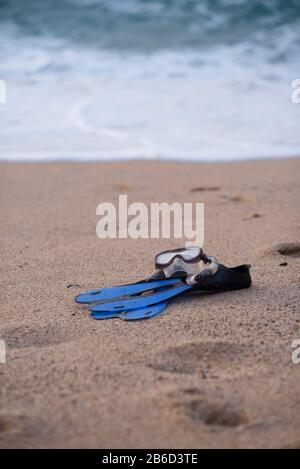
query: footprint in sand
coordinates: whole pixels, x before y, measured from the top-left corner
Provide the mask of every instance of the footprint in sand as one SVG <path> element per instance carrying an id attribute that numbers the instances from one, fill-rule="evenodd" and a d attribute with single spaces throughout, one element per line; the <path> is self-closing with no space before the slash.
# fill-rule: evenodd
<path id="1" fill-rule="evenodd" d="M 2 433 L 19 434 L 24 432 L 24 428 L 26 425 L 26 417 L 22 415 L 0 415 L 0 434 Z"/>
<path id="2" fill-rule="evenodd" d="M 228 194 L 223 194 L 222 197 L 224 199 L 235 202 L 241 203 L 245 203 L 249 200 L 247 198 L 241 195 L 235 195 L 235 196 Z"/>
<path id="3" fill-rule="evenodd" d="M 283 242 L 279 243 L 275 243 L 272 248 L 273 252 L 278 253 L 282 255 L 294 257 L 299 257 L 300 255 L 300 242 Z"/>
<path id="4" fill-rule="evenodd" d="M 200 187 L 195 187 L 190 190 L 191 193 L 199 192 L 203 192 L 210 191 L 210 192 L 215 191 L 219 191 L 220 189 L 219 187 L 215 186 L 198 186 Z"/>
<path id="5" fill-rule="evenodd" d="M 259 213 L 253 213 L 242 219 L 244 221 L 255 219 L 263 217 L 263 215 Z"/>
<path id="6" fill-rule="evenodd" d="M 234 366 L 238 366 L 243 362 L 244 366 L 248 357 L 251 362 L 251 353 L 253 348 L 251 344 L 241 344 L 222 341 L 209 341 L 205 342 L 194 342 L 168 348 L 153 357 L 152 361 L 147 365 L 151 368 L 160 371 L 173 373 L 192 374 L 197 373 L 201 374 L 204 379 L 209 373 L 207 371 L 211 366 L 214 371 L 223 370 L 227 367 L 232 370 Z"/>
<path id="7" fill-rule="evenodd" d="M 40 437 L 49 435 L 50 429 L 46 423 L 39 419 L 35 419 L 22 414 L 16 415 L 11 414 L 7 415 L 0 414 L 0 443 L 2 448 L 19 447 L 23 447 L 27 446 L 32 438 Z"/>
<path id="8" fill-rule="evenodd" d="M 1 338 L 5 340 L 6 345 L 8 349 L 19 349 L 33 347 L 42 348 L 70 341 L 76 338 L 75 331 L 68 325 L 52 324 L 48 324 L 44 326 L 37 326 L 35 327 L 24 325 L 17 327 L 7 328 L 1 331 Z"/>
<path id="9" fill-rule="evenodd" d="M 122 183 L 118 184 L 114 187 L 118 190 L 117 191 L 125 193 L 128 192 L 132 191 L 133 188 L 134 187 L 128 184 L 120 184 Z"/>
<path id="10" fill-rule="evenodd" d="M 176 392 L 168 396 L 167 407 L 167 411 L 172 413 L 174 417 L 184 417 L 194 422 L 211 426 L 231 427 L 235 427 L 249 423 L 249 416 L 242 401 L 235 396 L 231 394 L 220 391 L 214 390 L 205 391 L 197 388 L 187 388 Z"/>

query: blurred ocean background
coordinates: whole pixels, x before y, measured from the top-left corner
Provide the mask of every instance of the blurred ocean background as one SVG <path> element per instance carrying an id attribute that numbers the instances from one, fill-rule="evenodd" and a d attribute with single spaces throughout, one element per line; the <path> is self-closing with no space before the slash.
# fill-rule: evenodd
<path id="1" fill-rule="evenodd" d="M 291 82 L 300 76 L 300 0 L 4 0 L 0 0 L 0 78 L 7 82 L 7 103 L 0 105 L 0 158 L 5 160 L 84 159 L 110 160 L 127 158 L 197 160 L 225 160 L 300 155 L 300 106 L 291 103 Z"/>

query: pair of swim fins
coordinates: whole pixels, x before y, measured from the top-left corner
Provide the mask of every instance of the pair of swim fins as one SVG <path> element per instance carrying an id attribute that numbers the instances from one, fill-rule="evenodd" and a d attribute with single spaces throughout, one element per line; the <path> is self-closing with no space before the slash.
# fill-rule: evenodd
<path id="1" fill-rule="evenodd" d="M 162 313 L 166 309 L 168 300 L 191 288 L 179 278 L 161 279 L 147 280 L 131 284 L 117 286 L 85 292 L 79 295 L 74 299 L 78 303 L 87 303 L 91 312 L 91 316 L 96 319 L 104 319 L 117 317 L 124 320 L 134 320 L 150 318 Z"/>
<path id="2" fill-rule="evenodd" d="M 218 263 L 218 270 L 212 275 L 203 276 L 197 283 L 191 285 L 186 282 L 186 277 L 182 276 L 178 276 L 173 278 L 166 278 L 161 272 L 157 272 L 153 277 L 136 283 L 89 291 L 76 296 L 75 301 L 78 303 L 87 303 L 92 317 L 98 319 L 119 318 L 125 320 L 135 320 L 151 318 L 163 313 L 166 308 L 169 301 L 179 296 L 181 296 L 193 291 L 204 292 L 216 292 L 246 288 L 250 287 L 251 283 L 250 270 L 250 266 L 247 264 L 232 268 L 230 268 Z"/>

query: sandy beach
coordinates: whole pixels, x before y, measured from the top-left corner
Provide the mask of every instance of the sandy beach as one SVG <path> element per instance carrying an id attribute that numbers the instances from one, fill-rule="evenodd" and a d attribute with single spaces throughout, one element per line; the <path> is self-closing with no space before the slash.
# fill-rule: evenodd
<path id="1" fill-rule="evenodd" d="M 261 447 L 300 448 L 300 365 L 291 361 L 292 341 L 300 338 L 299 289 L 300 249 L 296 247 L 291 253 L 281 254 L 273 247 L 278 243 L 299 241 L 299 183 L 300 159 L 291 159 L 217 164 L 145 162 L 103 163 L 0 163 L 1 231 L 1 292 L 0 339 L 5 340 L 7 348 L 6 364 L 0 364 L 1 399 L 0 404 L 0 447 L 5 448 L 166 448 Z M 254 286 L 246 290 L 182 299 L 170 305 L 163 316 L 145 321 L 127 323 L 120 320 L 95 321 L 90 318 L 88 312 L 74 303 L 74 296 L 85 290 L 138 280 L 152 273 L 154 256 L 158 251 L 179 246 L 178 240 L 99 240 L 96 235 L 96 207 L 101 202 L 117 202 L 119 194 L 128 194 L 128 202 L 205 202 L 205 251 L 229 266 L 250 263 Z"/>

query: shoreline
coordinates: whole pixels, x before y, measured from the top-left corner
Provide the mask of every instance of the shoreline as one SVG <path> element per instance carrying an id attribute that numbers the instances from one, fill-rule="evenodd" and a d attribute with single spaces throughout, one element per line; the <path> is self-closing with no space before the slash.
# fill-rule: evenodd
<path id="1" fill-rule="evenodd" d="M 248 162 L 271 161 L 282 161 L 300 158 L 300 154 L 298 150 L 282 156 L 282 152 L 279 151 L 278 154 L 274 154 L 271 156 L 252 156 L 236 158 L 227 157 L 223 159 L 207 157 L 207 159 L 203 158 L 189 158 L 188 156 L 174 157 L 155 157 L 151 158 L 147 157 L 115 157 L 113 156 L 104 158 L 89 156 L 65 157 L 59 156 L 55 157 L 53 156 L 27 159 L 23 157 L 20 158 L 14 157 L 12 159 L 0 157 L 0 165 L 8 163 L 16 164 L 20 163 L 68 163 L 72 164 L 79 163 L 86 163 L 88 164 L 93 163 L 97 164 L 106 163 L 113 163 L 118 164 L 136 162 L 174 163 L 183 164 L 209 164 L 207 163 L 218 164 Z"/>

